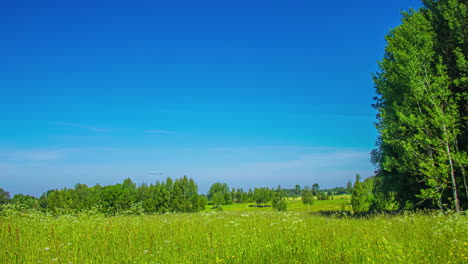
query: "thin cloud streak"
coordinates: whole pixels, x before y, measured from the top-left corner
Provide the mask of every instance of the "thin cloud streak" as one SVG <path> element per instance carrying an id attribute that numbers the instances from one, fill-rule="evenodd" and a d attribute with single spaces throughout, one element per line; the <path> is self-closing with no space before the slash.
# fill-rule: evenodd
<path id="1" fill-rule="evenodd" d="M 49 124 L 62 126 L 73 127 L 87 130 L 97 132 L 110 132 L 111 130 L 109 129 L 101 128 L 93 126 L 86 125 L 74 123 L 62 122 L 50 122 Z"/>

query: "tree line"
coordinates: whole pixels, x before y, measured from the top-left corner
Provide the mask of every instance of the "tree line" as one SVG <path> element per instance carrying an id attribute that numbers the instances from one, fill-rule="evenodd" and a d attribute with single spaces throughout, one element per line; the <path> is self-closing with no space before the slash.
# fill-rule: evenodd
<path id="1" fill-rule="evenodd" d="M 144 183 L 137 187 L 135 183 L 129 178 L 125 179 L 121 184 L 103 186 L 97 185 L 90 187 L 84 184 L 76 184 L 74 188 L 67 188 L 51 190 L 46 192 L 38 198 L 29 195 L 17 194 L 10 200 L 8 192 L 0 188 L 0 203 L 9 203 L 18 207 L 18 209 L 36 209 L 56 214 L 92 210 L 107 214 L 126 213 L 153 213 L 176 212 L 197 212 L 205 208 L 207 201 L 204 196 L 198 194 L 198 188 L 193 179 L 185 177 L 174 180 L 169 177 L 164 181 L 158 181 L 154 184 L 149 185 Z"/>
<path id="2" fill-rule="evenodd" d="M 333 199 L 333 195 L 351 194 L 352 188 L 351 182 L 348 182 L 348 187 L 337 187 L 329 189 L 320 189 L 319 183 L 315 183 L 310 186 L 304 186 L 302 189 L 300 185 L 295 185 L 295 188 L 283 188 L 279 187 L 275 189 L 272 189 L 265 187 L 250 189 L 246 191 L 242 188 L 234 188 L 230 189 L 226 183 L 217 182 L 217 183 L 212 184 L 207 194 L 207 198 L 210 203 L 214 205 L 226 205 L 236 203 L 255 203 L 260 206 L 261 205 L 270 202 L 275 195 L 275 193 L 280 193 L 281 197 L 302 198 L 310 191 L 310 195 L 314 197 L 318 200 L 326 200 Z"/>
<path id="3" fill-rule="evenodd" d="M 286 199 L 290 197 L 296 199 L 300 198 L 305 204 L 312 205 L 314 200 L 323 200 L 334 199 L 332 195 L 350 193 L 349 188 L 339 187 L 328 189 L 320 189 L 318 182 L 302 188 L 298 185 L 291 189 L 262 187 L 245 190 L 241 188 L 231 188 L 225 183 L 215 182 L 210 188 L 206 195 L 198 193 L 198 188 L 193 179 L 185 177 L 174 180 L 169 177 L 164 181 L 158 181 L 154 184 L 149 185 L 145 183 L 138 186 L 129 178 L 118 184 L 104 186 L 98 185 L 89 187 L 85 184 L 78 183 L 72 188 L 55 189 L 45 192 L 38 198 L 29 195 L 15 194 L 11 199 L 8 192 L 0 188 L 0 204 L 10 204 L 16 209 L 21 210 L 34 209 L 55 214 L 72 213 L 87 211 L 94 211 L 110 215 L 125 213 L 135 214 L 148 213 L 183 212 L 197 212 L 205 209 L 207 205 L 214 209 L 222 210 L 222 205 L 252 203 L 259 207 L 271 207 L 276 210 L 283 211 L 287 209 Z"/>

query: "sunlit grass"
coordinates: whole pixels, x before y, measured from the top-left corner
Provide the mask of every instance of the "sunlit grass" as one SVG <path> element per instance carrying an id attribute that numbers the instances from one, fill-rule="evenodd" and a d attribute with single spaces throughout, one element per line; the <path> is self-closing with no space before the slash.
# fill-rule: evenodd
<path id="1" fill-rule="evenodd" d="M 0 217 L 0 262 L 5 263 L 466 263 L 468 259 L 468 216 L 444 215 L 410 215 L 394 217 L 379 216 L 367 219 L 345 219 L 329 218 L 311 215 L 305 212 L 274 212 L 271 208 L 267 211 L 247 212 L 217 212 L 186 214 L 174 214 L 143 216 L 128 216 L 106 217 L 97 215 L 69 216 L 52 217 L 34 213 L 18 216 Z"/>
<path id="2" fill-rule="evenodd" d="M 313 205 L 310 207 L 310 212 L 327 211 L 331 211 L 350 210 L 349 203 L 349 195 L 341 195 L 335 196 L 333 200 L 315 200 Z M 252 207 L 256 203 L 247 203 L 245 204 L 238 204 L 222 205 L 223 211 L 271 211 L 274 210 L 270 207 Z M 301 212 L 305 212 L 309 211 L 309 207 L 308 205 L 304 205 L 300 197 L 298 198 L 291 198 L 287 199 L 287 210 L 290 211 Z M 205 211 L 205 212 L 216 211 L 212 205 L 207 205 Z M 272 204 L 268 203 L 270 205 Z"/>

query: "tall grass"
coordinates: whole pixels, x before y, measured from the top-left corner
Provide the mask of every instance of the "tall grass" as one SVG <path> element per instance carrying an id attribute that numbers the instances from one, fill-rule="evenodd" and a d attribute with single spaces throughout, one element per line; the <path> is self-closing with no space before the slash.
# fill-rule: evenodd
<path id="1" fill-rule="evenodd" d="M 55 217 L 34 213 L 17 216 L 0 216 L 0 263 L 6 263 L 468 263 L 468 217 L 457 215 L 422 215 L 416 214 L 394 217 L 379 216 L 367 219 L 346 219 L 328 218 L 295 212 L 262 212 L 215 212 L 191 214 L 174 214 L 143 216 L 128 216 L 106 217 L 98 215 L 65 216 Z"/>

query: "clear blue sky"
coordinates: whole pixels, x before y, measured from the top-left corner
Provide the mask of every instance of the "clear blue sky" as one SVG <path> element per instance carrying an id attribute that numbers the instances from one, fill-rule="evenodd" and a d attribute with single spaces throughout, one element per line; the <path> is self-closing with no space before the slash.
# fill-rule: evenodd
<path id="1" fill-rule="evenodd" d="M 418 0 L 373 1 L 369 0 L 343 1 L 168 1 L 24 1 L 0 0 L 0 186 L 12 194 L 21 193 L 39 195 L 49 189 L 71 187 L 76 183 L 108 185 L 117 183 L 128 177 L 139 183 L 150 183 L 170 177 L 175 178 L 186 175 L 195 179 L 201 192 L 206 192 L 211 184 L 218 181 L 237 187 L 310 185 L 317 182 L 323 187 L 343 186 L 359 172 L 364 178 L 372 175 L 374 169 L 369 160 L 369 153 L 374 146 L 377 133 L 374 127 L 375 113 L 371 106 L 374 94 L 371 73 L 376 71 L 385 47 L 384 35 L 400 23 L 400 11 L 421 6 Z"/>

